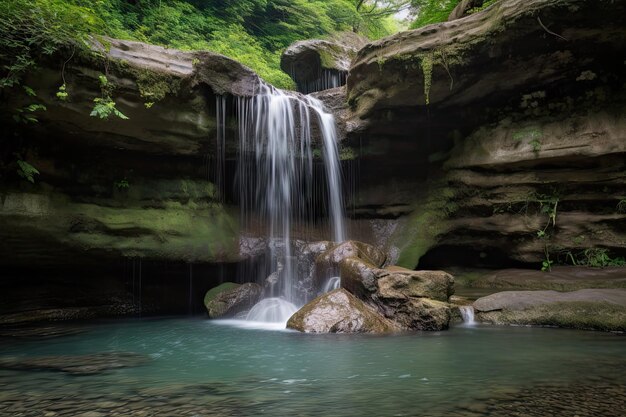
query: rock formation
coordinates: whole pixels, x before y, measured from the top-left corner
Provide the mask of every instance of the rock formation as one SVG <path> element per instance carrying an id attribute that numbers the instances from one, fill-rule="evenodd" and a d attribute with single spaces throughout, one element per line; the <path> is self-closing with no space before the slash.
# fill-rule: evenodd
<path id="1" fill-rule="evenodd" d="M 438 268 L 446 266 L 523 267 L 538 268 L 542 261 L 568 263 L 569 253 L 579 262 L 586 262 L 585 251 L 601 246 L 612 257 L 624 256 L 626 244 L 626 213 L 621 202 L 626 194 L 625 164 L 623 63 L 619 53 L 626 45 L 626 32 L 620 17 L 626 12 L 624 4 L 606 1 L 570 0 L 556 2 L 545 0 L 502 0 L 483 11 L 464 18 L 401 33 L 373 42 L 360 50 L 351 68 L 347 86 L 348 114 L 344 146 L 351 146 L 359 157 L 361 176 L 354 212 L 355 217 L 397 219 L 397 228 L 390 245 L 399 249 L 399 265 L 411 268 Z"/>
<path id="2" fill-rule="evenodd" d="M 293 78 L 300 92 L 307 94 L 341 86 L 345 84 L 348 71 L 352 60 L 356 55 L 358 50 L 367 42 L 365 38 L 351 32 L 346 32 L 335 35 L 332 39 L 324 40 L 319 39 L 299 41 L 288 47 L 281 56 L 281 68 Z"/>

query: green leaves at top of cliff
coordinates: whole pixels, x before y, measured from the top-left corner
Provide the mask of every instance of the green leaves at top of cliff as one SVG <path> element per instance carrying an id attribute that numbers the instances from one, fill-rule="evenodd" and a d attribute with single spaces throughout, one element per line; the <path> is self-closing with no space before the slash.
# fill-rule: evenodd
<path id="1" fill-rule="evenodd" d="M 274 85 L 285 88 L 293 87 L 291 79 L 279 69 L 280 53 L 287 46 L 297 40 L 329 36 L 339 31 L 355 30 L 371 37 L 379 37 L 395 31 L 390 13 L 374 13 L 385 8 L 389 2 L 353 0 L 2 0 L 0 7 L 0 87 L 17 85 L 22 74 L 32 69 L 41 55 L 49 55 L 64 48 L 82 46 L 89 35 L 106 35 L 118 38 L 141 41 L 186 50 L 209 50 L 229 56 L 249 66 Z M 409 3 L 396 0 L 390 3 Z"/>
<path id="2" fill-rule="evenodd" d="M 88 33 L 95 33 L 103 31 L 105 27 L 102 21 L 92 9 L 71 3 L 65 0 L 3 0 L 0 4 L 0 78 L 0 89 L 20 84 L 22 75 L 33 68 L 42 55 L 50 55 L 61 49 L 84 42 Z"/>
<path id="3" fill-rule="evenodd" d="M 461 0 L 412 0 L 413 5 L 417 10 L 417 14 L 416 18 L 411 25 L 411 28 L 419 28 L 431 24 L 447 21 L 450 14 L 460 1 Z"/>

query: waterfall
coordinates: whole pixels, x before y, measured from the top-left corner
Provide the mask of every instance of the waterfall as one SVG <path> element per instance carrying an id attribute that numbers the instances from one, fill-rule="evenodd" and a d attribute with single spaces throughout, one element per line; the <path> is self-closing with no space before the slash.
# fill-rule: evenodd
<path id="1" fill-rule="evenodd" d="M 474 310 L 473 306 L 469 305 L 467 306 L 459 306 L 459 310 L 461 314 L 464 324 L 469 325 L 473 325 L 475 324 L 474 317 Z"/>
<path id="2" fill-rule="evenodd" d="M 336 289 L 340 288 L 340 277 L 332 277 L 328 279 L 328 280 L 325 284 L 322 290 L 322 293 L 326 293 Z"/>
<path id="3" fill-rule="evenodd" d="M 314 183 L 313 139 L 319 137 L 322 143 L 322 154 L 327 182 L 325 186 L 330 226 L 333 241 L 343 241 L 345 237 L 340 165 L 335 124 L 333 115 L 325 111 L 322 102 L 314 98 L 280 90 L 262 83 L 258 94 L 251 98 L 238 98 L 236 103 L 239 128 L 239 145 L 237 179 L 239 186 L 243 228 L 252 225 L 251 212 L 255 214 L 267 227 L 267 233 L 271 273 L 266 291 L 268 297 L 253 307 L 248 316 L 249 320 L 274 321 L 286 321 L 297 306 L 301 306 L 307 301 L 298 296 L 295 259 L 291 234 L 294 224 L 307 221 L 314 217 L 314 199 L 310 195 L 316 187 Z"/>

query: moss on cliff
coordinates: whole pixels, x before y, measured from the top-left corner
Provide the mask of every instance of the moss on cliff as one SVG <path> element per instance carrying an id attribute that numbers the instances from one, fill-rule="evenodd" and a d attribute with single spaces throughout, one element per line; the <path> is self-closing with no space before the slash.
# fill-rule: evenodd
<path id="1" fill-rule="evenodd" d="M 421 257 L 432 247 L 436 244 L 437 238 L 447 230 L 446 220 L 450 214 L 456 211 L 457 207 L 453 200 L 456 191 L 441 184 L 435 184 L 423 198 L 418 200 L 413 204 L 414 210 L 408 217 L 404 226 L 392 238 L 392 242 L 400 248 L 400 252 L 397 265 L 411 269 L 416 267 Z"/>

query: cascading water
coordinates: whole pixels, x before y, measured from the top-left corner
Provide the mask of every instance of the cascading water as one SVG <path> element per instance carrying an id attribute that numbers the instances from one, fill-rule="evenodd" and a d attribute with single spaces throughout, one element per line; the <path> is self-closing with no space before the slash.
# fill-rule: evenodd
<path id="1" fill-rule="evenodd" d="M 459 310 L 461 314 L 463 321 L 465 325 L 470 325 L 470 326 L 475 324 L 474 317 L 474 310 L 473 306 L 459 306 Z"/>
<path id="2" fill-rule="evenodd" d="M 306 198 L 307 191 L 314 188 L 312 137 L 312 128 L 317 126 L 323 143 L 323 157 L 327 182 L 328 209 L 333 241 L 341 241 L 345 239 L 341 177 L 336 130 L 333 115 L 325 111 L 322 103 L 316 99 L 282 91 L 261 83 L 259 94 L 252 98 L 239 98 L 237 102 L 237 114 L 239 122 L 239 134 L 238 177 L 243 226 L 247 227 L 249 213 L 256 213 L 268 226 L 268 241 L 272 273 L 265 284 L 267 297 L 250 310 L 247 319 L 257 321 L 285 322 L 306 300 L 299 295 L 297 289 L 296 267 L 293 254 L 291 234 L 294 223 L 307 218 L 314 211 L 313 202 Z"/>
<path id="3" fill-rule="evenodd" d="M 332 277 L 327 280 L 322 290 L 323 293 L 329 292 L 336 289 L 340 288 L 340 277 Z"/>

